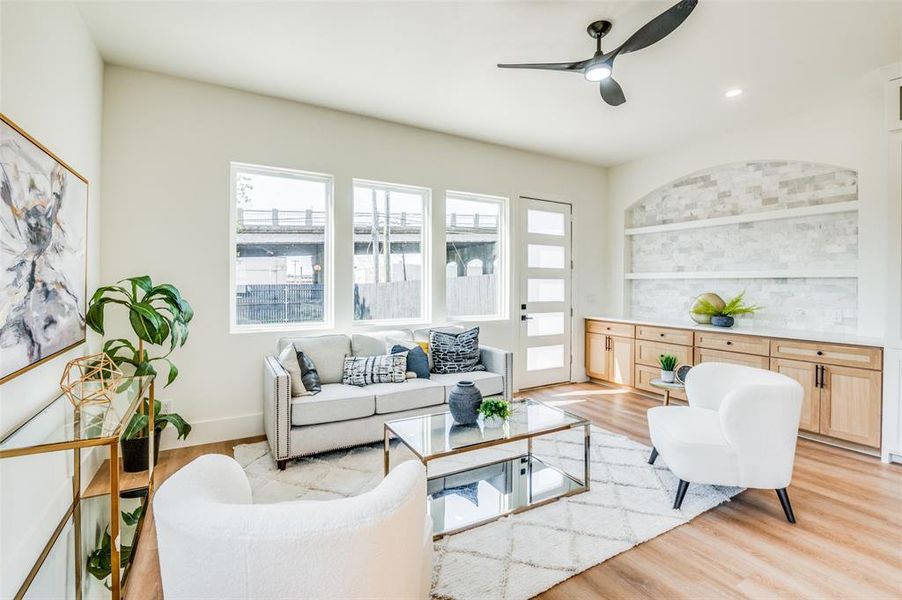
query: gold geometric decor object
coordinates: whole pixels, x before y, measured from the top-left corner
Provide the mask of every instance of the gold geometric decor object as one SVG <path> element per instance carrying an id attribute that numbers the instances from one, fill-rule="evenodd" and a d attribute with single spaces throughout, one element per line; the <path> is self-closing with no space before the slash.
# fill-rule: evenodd
<path id="1" fill-rule="evenodd" d="M 65 368 L 60 382 L 60 386 L 63 392 L 75 407 L 91 404 L 108 403 L 112 401 L 114 392 L 122 382 L 125 375 L 104 352 L 92 355 L 81 357 L 68 362 Z"/>

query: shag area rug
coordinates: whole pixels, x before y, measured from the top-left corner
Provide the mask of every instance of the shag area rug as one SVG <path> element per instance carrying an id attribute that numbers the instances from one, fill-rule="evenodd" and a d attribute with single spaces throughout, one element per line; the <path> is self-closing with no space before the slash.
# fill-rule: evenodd
<path id="1" fill-rule="evenodd" d="M 591 490 L 439 540 L 435 544 L 432 594 L 439 599 L 496 599 L 515 600 L 529 598 L 599 563 L 685 523 L 741 492 L 743 488 L 691 485 L 679 512 L 671 508 L 678 481 L 659 456 L 655 466 L 647 465 L 650 448 L 621 435 L 593 426 L 591 434 Z M 290 463 L 285 471 L 278 471 L 265 442 L 236 446 L 233 453 L 248 475 L 256 504 L 298 499 L 323 500 L 353 496 L 374 488 L 382 478 L 382 443 L 322 454 Z M 582 479 L 583 469 L 582 429 L 535 439 L 533 449 L 535 455 Z M 483 464 L 497 458 L 525 453 L 525 445 L 514 444 L 472 452 L 429 463 L 429 477 L 459 469 L 462 464 Z M 391 465 L 414 456 L 405 447 L 392 440 Z"/>

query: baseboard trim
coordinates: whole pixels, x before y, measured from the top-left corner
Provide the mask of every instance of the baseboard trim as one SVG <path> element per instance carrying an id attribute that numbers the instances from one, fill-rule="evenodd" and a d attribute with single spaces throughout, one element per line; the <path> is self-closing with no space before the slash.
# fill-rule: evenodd
<path id="1" fill-rule="evenodd" d="M 192 430 L 187 439 L 179 440 L 174 429 L 170 427 L 164 431 L 161 441 L 161 449 L 179 448 L 256 436 L 264 434 L 263 423 L 263 412 L 196 421 L 191 422 Z"/>

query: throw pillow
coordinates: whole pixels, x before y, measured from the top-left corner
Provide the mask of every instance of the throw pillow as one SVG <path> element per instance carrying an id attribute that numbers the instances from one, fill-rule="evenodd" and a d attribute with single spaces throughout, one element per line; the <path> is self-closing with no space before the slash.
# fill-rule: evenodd
<path id="1" fill-rule="evenodd" d="M 377 383 L 402 383 L 406 381 L 407 361 L 408 352 L 378 356 L 360 357 L 347 356 L 344 360 L 344 365 L 342 383 L 347 385 L 362 386 Z"/>
<path id="2" fill-rule="evenodd" d="M 292 397 L 303 396 L 311 394 L 307 390 L 302 380 L 302 370 L 298 358 L 298 354 L 293 344 L 287 344 L 277 358 L 278 362 L 285 370 L 288 374 L 290 379 L 290 392 Z"/>
<path id="3" fill-rule="evenodd" d="M 306 391 L 310 394 L 318 394 L 322 389 L 321 381 L 316 367 L 313 361 L 307 354 L 302 351 L 297 351 L 297 361 L 301 369 L 301 380 Z"/>
<path id="4" fill-rule="evenodd" d="M 429 379 L 430 375 L 429 371 L 428 358 L 425 353 L 419 345 L 413 344 L 411 348 L 401 344 L 395 344 L 390 353 L 395 354 L 407 352 L 407 358 L 406 369 L 415 373 L 417 378 Z"/>
<path id="5" fill-rule="evenodd" d="M 475 327 L 464 332 L 454 333 L 430 330 L 430 350 L 434 365 L 433 372 L 441 374 L 470 372 L 485 369 L 479 362 L 480 358 L 479 343 L 479 328 Z"/>

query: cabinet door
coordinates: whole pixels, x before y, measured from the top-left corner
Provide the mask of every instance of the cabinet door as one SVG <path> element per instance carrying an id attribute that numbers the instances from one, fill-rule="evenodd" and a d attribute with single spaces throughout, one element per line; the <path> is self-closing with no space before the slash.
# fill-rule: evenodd
<path id="1" fill-rule="evenodd" d="M 801 430 L 818 433 L 820 425 L 819 415 L 820 411 L 820 389 L 816 385 L 817 364 L 783 359 L 771 359 L 771 370 L 780 373 L 798 381 L 802 386 L 804 391 L 799 428 Z"/>
<path id="2" fill-rule="evenodd" d="M 608 380 L 617 384 L 629 386 L 633 386 L 634 374 L 634 356 L 635 340 L 631 338 L 613 337 L 610 337 L 610 371 Z"/>
<path id="3" fill-rule="evenodd" d="M 594 379 L 605 380 L 609 380 L 609 368 L 610 362 L 608 352 L 606 349 L 606 335 L 591 333 L 586 333 L 586 371 L 588 376 Z"/>
<path id="4" fill-rule="evenodd" d="M 659 357 L 663 354 L 670 354 L 676 356 L 678 365 L 685 364 L 690 364 L 693 362 L 692 349 L 691 347 L 648 341 L 640 339 L 636 341 L 635 360 L 637 364 L 655 367 L 659 366 Z"/>
<path id="5" fill-rule="evenodd" d="M 821 390 L 820 425 L 820 433 L 825 435 L 875 448 L 880 448 L 881 396 L 881 372 L 848 367 L 824 366 L 824 386 Z"/>

